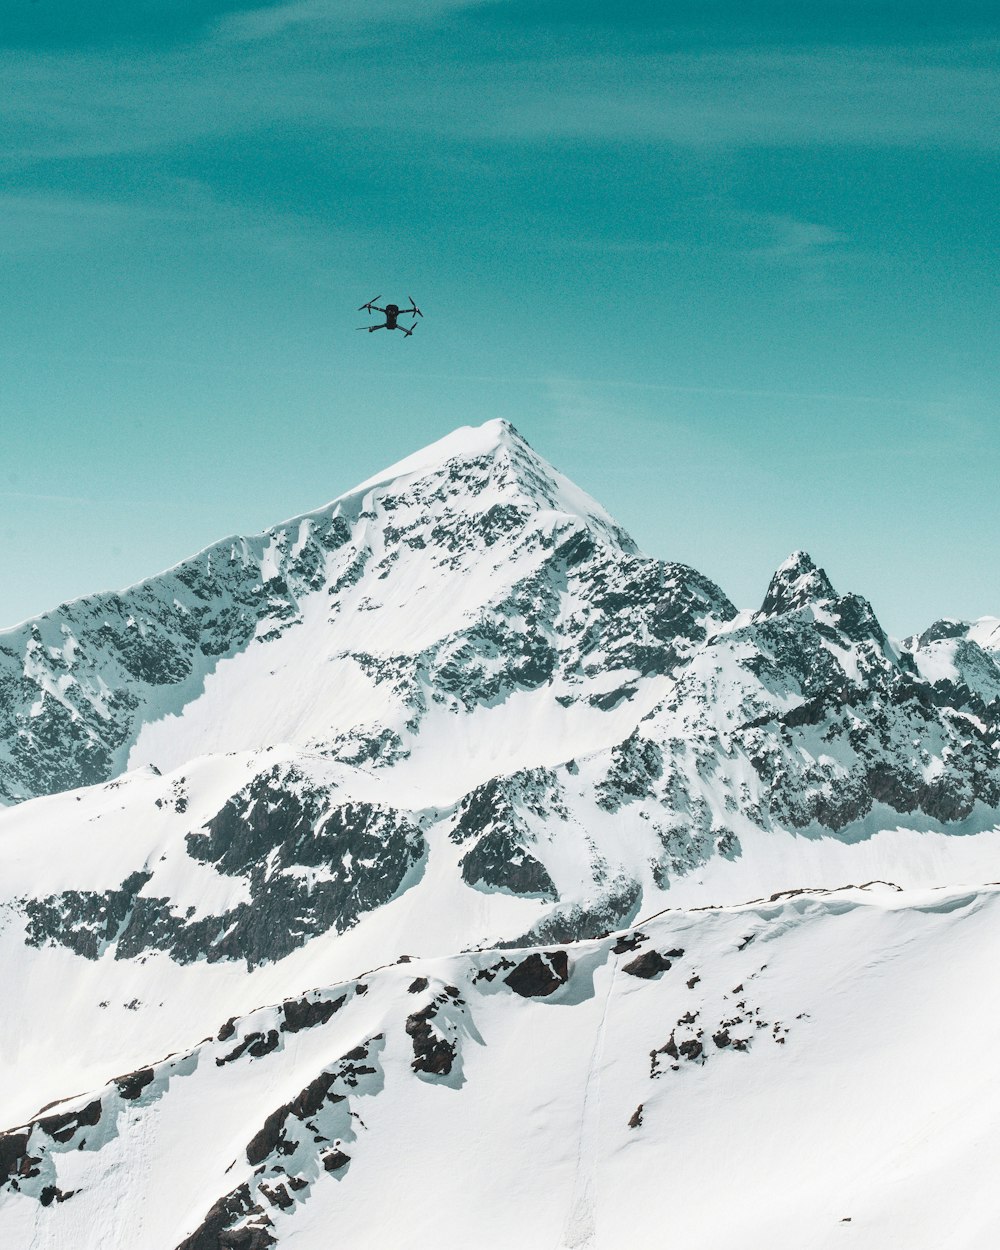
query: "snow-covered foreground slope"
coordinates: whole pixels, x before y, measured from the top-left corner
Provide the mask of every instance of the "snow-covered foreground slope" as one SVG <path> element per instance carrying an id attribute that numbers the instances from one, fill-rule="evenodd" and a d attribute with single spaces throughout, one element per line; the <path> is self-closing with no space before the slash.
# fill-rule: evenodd
<path id="1" fill-rule="evenodd" d="M 956 1040 L 992 1035 L 989 970 L 996 953 L 1000 856 L 1000 637 L 996 619 L 939 622 L 899 645 L 886 637 L 866 599 L 838 592 L 805 552 L 777 569 L 758 611 L 741 612 L 695 569 L 645 557 L 604 511 L 535 454 L 509 424 L 494 422 L 449 436 L 323 508 L 255 537 L 230 539 L 125 592 L 82 599 L 0 635 L 0 951 L 8 1010 L 0 1014 L 0 1122 L 18 1126 L 55 1101 L 35 1127 L 0 1138 L 0 1244 L 20 1250 L 114 1245 L 189 1250 L 340 1245 L 619 1246 L 676 1243 L 702 1246 L 981 1246 L 1000 1209 L 980 1194 L 998 1107 L 972 1092 L 986 1078 L 979 1060 L 956 1062 Z M 553 993 L 521 995 L 516 970 Z"/>
<path id="2" fill-rule="evenodd" d="M 807 893 L 734 908 L 667 912 L 615 937 L 534 951 L 503 950 L 397 963 L 218 1024 L 207 1040 L 53 1107 L 0 1139 L 5 1174 L 0 1219 L 6 1244 L 167 1250 L 209 1247 L 419 1247 L 438 1244 L 533 1248 L 662 1245 L 871 1248 L 990 1247 L 996 1235 L 995 1163 L 1000 1106 L 988 1043 L 1000 1024 L 996 996 L 985 992 L 1000 952 L 1000 890 L 896 892 L 878 884 L 826 894 Z"/>
<path id="3" fill-rule="evenodd" d="M 526 854 L 497 862 L 525 888 L 489 888 L 462 869 L 467 854 L 493 836 L 490 829 L 457 839 L 462 820 L 481 819 L 471 805 L 417 812 L 395 808 L 382 779 L 319 759 L 307 773 L 301 757 L 287 748 L 267 753 L 263 764 L 254 753 L 196 761 L 181 777 L 141 770 L 106 786 L 37 800 L 8 812 L 2 819 L 4 872 L 0 887 L 0 952 L 6 993 L 19 1009 L 0 1014 L 0 1102 L 8 1122 L 47 1102 L 105 1079 L 110 1055 L 120 1067 L 137 1067 L 154 1055 L 179 1050 L 217 1026 L 219 1015 L 240 1015 L 265 1002 L 408 955 L 435 959 L 472 947 L 587 938 L 661 907 L 730 904 L 784 890 L 883 879 L 914 890 L 957 881 L 972 887 L 1000 876 L 1000 829 L 962 836 L 934 829 L 895 825 L 852 843 L 835 836 L 744 830 L 739 856 L 713 856 L 662 887 L 646 860 L 657 848 L 655 799 L 642 800 L 649 819 L 583 802 L 563 816 L 542 807 L 506 808 L 500 788 L 481 798 L 490 820 L 515 829 L 522 819 L 537 860 Z M 559 887 L 555 897 L 524 877 L 533 865 Z M 247 808 L 228 797 L 257 793 Z"/>

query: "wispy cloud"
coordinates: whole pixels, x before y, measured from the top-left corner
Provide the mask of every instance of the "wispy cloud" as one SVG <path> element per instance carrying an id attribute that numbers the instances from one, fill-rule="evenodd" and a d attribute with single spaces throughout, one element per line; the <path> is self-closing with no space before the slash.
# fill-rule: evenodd
<path id="1" fill-rule="evenodd" d="M 92 506 L 97 503 L 96 499 L 57 494 L 34 492 L 0 491 L 0 498 L 15 500 L 22 502 L 41 502 L 77 506 Z"/>
<path id="2" fill-rule="evenodd" d="M 205 137 L 269 130 L 284 123 L 321 127 L 328 136 L 346 130 L 402 134 L 418 132 L 441 139 L 535 143 L 559 140 L 659 142 L 692 148 L 827 145 L 931 145 L 997 149 L 1000 139 L 1000 45 L 906 49 L 721 50 L 702 54 L 660 52 L 624 57 L 606 55 L 564 56 L 543 40 L 531 55 L 507 56 L 472 22 L 463 35 L 462 51 L 436 42 L 435 22 L 454 12 L 489 7 L 484 0 L 423 0 L 413 10 L 389 0 L 361 5 L 360 0 L 301 0 L 289 5 L 228 16 L 195 45 L 161 52 L 4 53 L 0 58 L 5 95 L 0 155 L 18 161 L 142 151 L 182 144 Z M 390 45 L 398 108 L 373 108 L 373 92 L 386 66 L 381 52 Z"/>
<path id="3" fill-rule="evenodd" d="M 592 389 L 628 392 L 641 392 L 773 400 L 800 402 L 887 406 L 917 409 L 932 416 L 940 406 L 926 398 L 877 395 L 831 391 L 803 391 L 735 386 L 729 387 L 661 382 L 639 382 L 623 379 L 569 376 L 561 375 L 529 380 L 546 384 L 551 396 L 557 399 L 569 411 L 568 405 L 574 405 L 578 415 L 584 411 L 585 403 L 596 402 L 587 397 Z"/>
<path id="4" fill-rule="evenodd" d="M 822 48 L 806 52 L 729 50 L 703 54 L 664 53 L 620 59 L 595 57 L 549 61 L 543 74 L 532 61 L 506 68 L 503 100 L 488 96 L 479 117 L 483 126 L 498 134 L 532 138 L 559 136 L 592 139 L 662 140 L 686 145 L 795 146 L 806 144 L 866 144 L 878 146 L 935 143 L 996 148 L 1000 143 L 1000 74 L 997 45 L 987 49 L 923 48 L 918 51 Z"/>
<path id="5" fill-rule="evenodd" d="M 217 23 L 215 33 L 225 41 L 250 42 L 275 38 L 308 26 L 331 28 L 341 34 L 352 27 L 358 33 L 369 31 L 369 38 L 376 37 L 372 30 L 385 23 L 418 25 L 435 21 L 451 13 L 483 6 L 498 0 L 296 0 L 288 4 L 250 9 L 226 16 Z"/>
<path id="6" fill-rule="evenodd" d="M 800 220 L 787 215 L 739 213 L 730 215 L 749 238 L 738 244 L 734 252 L 745 264 L 760 265 L 784 271 L 793 277 L 796 298 L 817 301 L 835 299 L 838 293 L 835 271 L 851 258 L 850 240 L 846 234 L 821 223 Z"/>
<path id="7" fill-rule="evenodd" d="M 352 231 L 269 206 L 255 208 L 221 200 L 207 185 L 195 179 L 175 179 L 158 182 L 155 197 L 146 199 L 73 195 L 57 192 L 0 193 L 0 257 L 16 257 L 44 251 L 62 251 L 114 239 L 119 246 L 130 237 L 142 242 L 154 234 L 159 248 L 180 247 L 188 254 L 196 246 L 216 254 L 225 251 L 269 258 L 273 262 L 308 274 L 317 283 L 334 258 L 363 246 L 363 241 Z"/>
<path id="8" fill-rule="evenodd" d="M 706 206 L 699 217 L 697 238 L 673 222 L 674 233 L 669 237 L 654 238 L 544 237 L 537 245 L 548 250 L 619 255 L 653 255 L 663 253 L 689 254 L 703 252 L 793 267 L 842 256 L 851 239 L 847 234 L 822 223 L 800 220 L 789 215 L 747 212 Z"/>
<path id="9" fill-rule="evenodd" d="M 798 220 L 789 216 L 769 214 L 742 214 L 740 218 L 752 227 L 762 229 L 767 237 L 759 242 L 748 245 L 743 250 L 746 257 L 772 263 L 798 265 L 812 262 L 819 258 L 827 259 L 837 248 L 849 241 L 846 235 L 823 224 Z"/>

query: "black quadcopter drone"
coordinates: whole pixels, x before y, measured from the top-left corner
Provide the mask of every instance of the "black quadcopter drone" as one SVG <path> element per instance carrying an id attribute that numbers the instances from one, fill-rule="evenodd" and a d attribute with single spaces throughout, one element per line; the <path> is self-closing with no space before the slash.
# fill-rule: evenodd
<path id="1" fill-rule="evenodd" d="M 377 296 L 360 307 L 359 311 L 366 310 L 371 314 L 374 310 L 384 314 L 386 319 L 384 323 L 376 324 L 361 327 L 357 329 L 372 332 L 380 329 L 395 330 L 401 330 L 406 337 L 410 336 L 417 325 L 416 319 L 409 328 L 398 324 L 398 317 L 405 316 L 423 317 L 422 313 L 410 296 L 410 307 L 402 309 L 397 305 L 391 303 L 382 308 L 375 301 L 381 297 Z"/>

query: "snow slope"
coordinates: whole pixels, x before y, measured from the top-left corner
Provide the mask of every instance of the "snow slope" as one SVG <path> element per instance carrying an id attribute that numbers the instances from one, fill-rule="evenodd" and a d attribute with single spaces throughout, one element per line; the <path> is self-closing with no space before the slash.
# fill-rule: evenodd
<path id="1" fill-rule="evenodd" d="M 721 909 L 665 913 L 622 935 L 539 952 L 497 951 L 396 964 L 224 1022 L 204 1042 L 58 1105 L 0 1139 L 7 1175 L 0 1212 L 9 1244 L 153 1248 L 292 1245 L 305 1249 L 431 1245 L 570 1247 L 693 1244 L 703 1247 L 985 1247 L 995 1244 L 994 1140 L 1000 1111 L 988 1048 L 960 1047 L 959 1040 L 991 1036 L 1000 1024 L 995 996 L 981 994 L 1000 952 L 997 889 L 900 893 L 879 885 Z"/>

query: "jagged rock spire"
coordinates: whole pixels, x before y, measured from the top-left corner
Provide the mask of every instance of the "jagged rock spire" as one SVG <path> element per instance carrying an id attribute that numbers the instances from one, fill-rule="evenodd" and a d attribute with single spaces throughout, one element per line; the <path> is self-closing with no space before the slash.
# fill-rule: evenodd
<path id="1" fill-rule="evenodd" d="M 834 600 L 837 596 L 824 570 L 818 567 L 807 552 L 798 550 L 791 554 L 775 572 L 757 616 L 765 618 L 800 609 L 815 603 Z"/>

